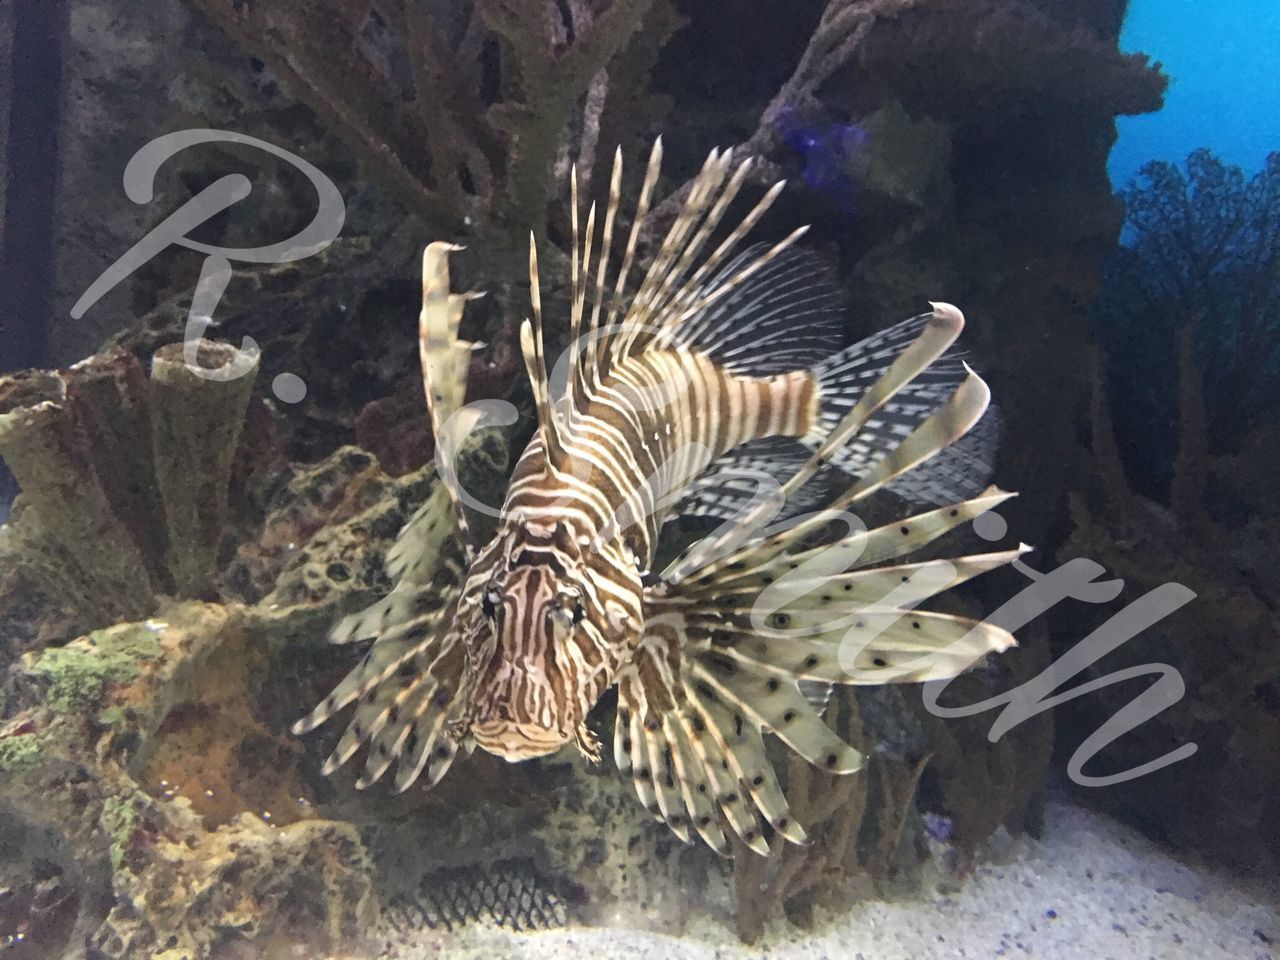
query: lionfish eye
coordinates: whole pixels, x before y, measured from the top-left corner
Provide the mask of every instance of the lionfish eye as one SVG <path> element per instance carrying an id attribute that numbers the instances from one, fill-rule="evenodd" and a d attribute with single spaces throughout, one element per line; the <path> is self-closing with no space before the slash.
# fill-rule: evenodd
<path id="1" fill-rule="evenodd" d="M 497 611 L 497 600 L 493 591 L 486 591 L 482 595 L 480 607 L 485 617 L 492 619 L 496 617 Z"/>
<path id="2" fill-rule="evenodd" d="M 572 621 L 575 625 L 581 622 L 585 617 L 586 613 L 584 605 L 580 601 L 575 603 L 572 609 Z"/>

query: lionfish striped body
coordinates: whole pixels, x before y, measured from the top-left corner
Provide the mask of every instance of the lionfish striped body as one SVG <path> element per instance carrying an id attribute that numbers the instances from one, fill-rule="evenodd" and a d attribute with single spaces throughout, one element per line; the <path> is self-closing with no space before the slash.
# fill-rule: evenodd
<path id="1" fill-rule="evenodd" d="M 443 484 L 408 524 L 387 561 L 397 586 L 385 599 L 335 627 L 334 641 L 375 639 L 363 662 L 295 730 L 310 730 L 353 701 L 356 715 L 325 766 L 328 773 L 368 743 L 364 787 L 397 762 L 396 787 L 440 780 L 459 751 L 477 746 L 513 761 L 548 754 L 570 743 L 598 755 L 586 716 L 609 688 L 619 688 L 613 754 L 648 808 L 687 841 L 692 833 L 727 853 L 726 829 L 760 853 L 766 850 L 761 818 L 780 836 L 803 842 L 764 750 L 763 732 L 774 734 L 809 761 L 840 774 L 858 770 L 862 757 L 824 724 L 814 703 L 831 684 L 909 682 L 953 676 L 1014 639 L 991 625 L 915 609 L 918 602 L 1014 558 L 1024 549 L 912 564 L 902 558 L 1008 497 L 982 485 L 989 392 L 950 349 L 964 323 L 957 309 L 943 304 L 842 351 L 831 350 L 839 331 L 838 295 L 814 259 L 793 247 L 801 229 L 771 247 L 736 248 L 782 188 L 775 185 L 729 236 L 701 256 L 748 171 L 713 151 L 637 289 L 627 283 L 660 168 L 661 142 L 654 147 L 620 263 L 613 242 L 620 204 L 621 156 L 617 155 L 598 251 L 593 205 L 581 239 L 574 177 L 570 350 L 554 371 L 547 370 L 535 247 L 529 256 L 534 319 L 522 328 L 522 345 L 538 411 L 538 431 L 517 463 L 494 537 L 473 545 L 450 455 L 480 415 L 461 404 L 469 345 L 456 338 L 466 294 L 449 293 L 446 243 L 426 248 L 420 347 Z M 851 521 L 850 507 L 886 486 L 909 499 L 947 503 L 890 526 L 868 530 Z M 727 521 L 659 573 L 652 569 L 661 527 L 679 514 Z M 854 478 L 844 494 L 805 516 L 793 515 L 833 469 Z M 844 533 L 815 546 L 814 536 L 835 523 Z"/>

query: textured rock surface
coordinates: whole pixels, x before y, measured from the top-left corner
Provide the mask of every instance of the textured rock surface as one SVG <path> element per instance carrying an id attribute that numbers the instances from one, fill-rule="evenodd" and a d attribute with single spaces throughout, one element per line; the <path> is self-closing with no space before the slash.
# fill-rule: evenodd
<path id="1" fill-rule="evenodd" d="M 65 646 L 30 655 L 11 668 L 7 685 L 11 719 L 0 733 L 0 819 L 23 838 L 33 862 L 47 862 L 66 890 L 74 891 L 80 909 L 63 945 L 49 946 L 52 957 L 87 936 L 104 957 L 206 957 L 230 942 L 266 943 L 287 929 L 289 937 L 327 945 L 354 939 L 372 923 L 375 908 L 363 846 L 353 826 L 311 817 L 288 824 L 287 807 L 276 821 L 253 791 L 219 776 L 218 759 L 270 734 L 253 721 L 254 684 L 244 682 L 244 665 L 261 639 L 243 608 L 191 603 L 163 608 L 154 620 L 104 629 Z M 236 709 L 240 710 L 240 741 L 227 736 L 200 756 L 198 777 L 176 784 L 157 776 L 176 755 L 187 758 L 206 740 L 191 732 L 204 721 L 222 734 L 234 733 Z M 219 690 L 238 677 L 233 693 L 219 698 Z M 212 810 L 215 789 L 228 792 L 216 798 L 222 817 Z"/>
<path id="2" fill-rule="evenodd" d="M 344 239 L 299 264 L 237 269 L 217 316 L 230 343 L 251 335 L 264 349 L 239 458 L 230 464 L 229 538 L 213 557 L 202 543 L 203 594 L 222 602 L 158 607 L 153 621 L 110 628 L 63 647 L 44 648 L 52 615 L 6 607 L 0 651 L 8 670 L 0 732 L 0 820 L 40 847 L 56 874 L 23 878 L 23 889 L 69 906 L 60 944 L 91 942 L 106 956 L 269 956 L 302 940 L 324 951 L 373 928 L 376 909 L 412 896 L 425 880 L 522 862 L 559 890 L 571 918 L 677 926 L 691 914 L 731 911 L 730 868 L 701 849 L 687 850 L 648 818 L 613 768 L 560 759 L 513 765 L 476 753 L 431 793 L 355 792 L 347 770 L 326 781 L 318 772 L 336 729 L 297 741 L 284 732 L 348 670 L 359 653 L 323 643 L 331 621 L 388 588 L 381 556 L 435 482 L 414 408 L 415 249 L 439 226 L 415 222 L 371 185 L 368 151 L 337 138 L 262 65 L 182 4 L 80 4 L 73 20 L 68 142 L 56 348 L 63 359 L 85 354 L 107 336 L 144 358 L 181 334 L 200 255 L 169 250 L 75 324 L 59 319 L 92 278 L 158 220 L 219 175 L 256 168 L 254 201 L 206 228 L 211 242 L 265 242 L 306 221 L 313 199 L 304 182 L 252 154 L 192 151 L 164 168 L 154 203 L 135 208 L 118 188 L 123 163 L 146 140 L 176 126 L 224 126 L 275 141 L 316 161 L 340 183 L 350 211 Z M 880 21 L 856 55 L 804 88 L 805 124 L 859 123 L 867 148 L 839 157 L 836 183 L 853 185 L 853 217 L 820 188 L 793 188 L 765 226 L 772 233 L 814 219 L 814 242 L 843 267 L 861 333 L 913 312 L 926 297 L 953 299 L 968 310 L 975 347 L 1010 414 L 1000 482 L 1026 490 L 1013 532 L 1040 542 L 1061 513 L 1076 437 L 1064 410 L 1081 400 L 1086 308 L 1119 221 L 1103 172 L 1115 114 L 1153 108 L 1163 83 L 1155 72 L 1115 53 L 1113 1 L 961 3 L 938 0 Z M 950 822 L 961 868 L 1001 825 L 1014 832 L 1034 822 L 1050 731 L 1047 718 L 989 745 L 986 719 L 940 723 L 899 690 L 844 701 L 836 722 L 876 757 L 865 773 L 839 783 L 799 768 L 787 771 L 824 845 L 739 869 L 737 909 L 760 907 L 738 931 L 782 914 L 799 924 L 859 893 L 909 889 L 925 850 L 922 808 Z M 715 143 L 769 143 L 759 170 L 805 177 L 812 159 L 792 153 L 776 130 L 753 134 L 764 106 L 791 74 L 817 19 L 774 1 L 686 6 L 692 27 L 668 46 L 652 89 L 644 81 L 676 19 L 662 2 L 609 81 L 627 122 L 605 116 L 601 143 L 647 141 L 649 121 L 674 105 L 667 141 L 673 187 Z M 487 341 L 525 310 L 518 269 L 487 275 L 502 258 L 476 249 L 461 266 L 494 295 L 476 306 Z M 1030 632 L 1018 653 L 956 685 L 961 700 L 978 699 L 1023 680 L 1045 661 L 1046 638 Z M 492 208 L 496 245 L 523 251 L 528 198 L 516 209 Z M 496 502 L 508 452 L 499 443 L 478 448 L 472 468 Z M 301 404 L 278 403 L 265 392 L 278 373 L 297 373 L 309 387 Z M 511 366 L 495 346 L 480 396 L 505 396 Z M 548 255 L 547 303 L 563 297 L 564 258 Z M 567 216 L 558 200 L 546 212 L 551 242 L 563 241 Z M 397 461 L 385 464 L 349 443 L 358 436 Z M 380 77 L 407 91 L 409 64 Z M 387 62 L 377 31 L 361 40 Z M 1073 33 L 1062 25 L 1088 20 L 1097 30 Z M 510 36 L 486 55 L 511 57 Z"/>
<path id="3" fill-rule="evenodd" d="M 348 214 L 347 236 L 366 234 L 371 218 L 383 228 L 391 219 L 383 200 L 349 176 L 354 163 L 340 143 L 324 137 L 313 118 L 282 94 L 275 79 L 185 4 L 153 0 L 110 0 L 106 3 L 72 4 L 62 126 L 63 186 L 57 235 L 58 262 L 51 339 L 54 363 L 69 363 L 91 353 L 133 319 L 154 310 L 170 293 L 190 297 L 203 256 L 184 249 L 169 249 L 117 287 L 79 320 L 69 318 L 70 308 L 95 278 L 155 225 L 222 174 L 240 171 L 253 181 L 253 195 L 210 224 L 198 236 L 207 242 L 246 247 L 282 240 L 308 222 L 314 212 L 316 194 L 304 177 L 287 165 L 250 148 L 204 148 L 181 152 L 160 170 L 154 200 L 144 205 L 133 204 L 120 185 L 125 166 L 134 153 L 156 136 L 183 128 L 227 129 L 268 140 L 308 157 L 323 154 L 326 173 L 343 180 Z M 263 342 L 272 323 L 263 316 L 257 335 Z M 305 259 L 297 269 L 309 274 Z"/>
<path id="4" fill-rule="evenodd" d="M 1184 682 L 1183 696 L 1103 750 L 1084 770 L 1091 776 L 1106 776 L 1137 768 L 1192 742 L 1198 748 L 1190 758 L 1129 781 L 1082 791 L 1082 799 L 1129 819 L 1154 836 L 1180 846 L 1191 846 L 1258 873 L 1273 873 L 1280 864 L 1280 652 L 1274 587 L 1250 569 L 1256 558 L 1273 556 L 1274 544 L 1261 548 L 1243 564 L 1229 554 L 1227 542 L 1197 538 L 1155 504 L 1145 503 L 1134 512 L 1090 511 L 1081 500 L 1074 507 L 1075 528 L 1063 554 L 1097 560 L 1126 583 L 1118 602 L 1096 610 L 1079 610 L 1070 628 L 1081 638 L 1122 607 L 1166 583 L 1180 584 L 1194 591 L 1197 597 L 1088 669 L 1082 679 L 1098 678 L 1116 671 L 1163 664 L 1173 667 Z M 1154 678 L 1108 686 L 1071 704 L 1063 717 L 1070 738 L 1082 740 L 1132 701 Z"/>
<path id="5" fill-rule="evenodd" d="M 55 364 L 71 363 L 89 354 L 138 309 L 129 284 L 120 287 L 81 321 L 70 320 L 70 307 L 104 269 L 165 216 L 180 188 L 168 181 L 154 204 L 135 206 L 124 197 L 120 181 L 128 159 L 145 142 L 177 125 L 173 99 L 163 95 L 170 79 L 181 76 L 192 60 L 189 52 L 173 40 L 184 36 L 192 19 L 182 4 L 148 2 L 133 4 L 72 4 L 61 135 L 64 192 L 57 246 L 59 252 L 50 344 Z"/>

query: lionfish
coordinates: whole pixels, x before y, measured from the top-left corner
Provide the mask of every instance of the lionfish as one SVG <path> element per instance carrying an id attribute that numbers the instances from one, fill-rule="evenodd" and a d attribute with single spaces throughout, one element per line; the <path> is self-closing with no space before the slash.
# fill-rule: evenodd
<path id="1" fill-rule="evenodd" d="M 535 242 L 530 243 L 531 319 L 521 327 L 521 346 L 537 410 L 537 429 L 514 469 L 495 534 L 482 545 L 470 530 L 450 455 L 477 417 L 462 403 L 471 344 L 457 338 L 466 295 L 449 291 L 449 243 L 433 243 L 424 250 L 420 354 L 441 484 L 402 531 L 386 562 L 396 587 L 384 599 L 336 625 L 333 642 L 375 641 L 361 662 L 294 730 L 308 732 L 354 702 L 355 715 L 323 769 L 328 775 L 368 744 L 362 789 L 397 763 L 395 789 L 439 782 L 459 754 L 478 747 L 512 762 L 547 755 L 572 742 L 593 761 L 601 748 L 586 718 L 608 689 L 618 688 L 613 756 L 648 810 L 686 842 L 694 832 L 716 851 L 729 855 L 728 832 L 765 854 L 769 830 L 795 843 L 805 842 L 764 749 L 767 732 L 818 768 L 844 775 L 859 770 L 864 757 L 823 722 L 821 708 L 833 685 L 917 682 L 954 676 L 1015 639 L 992 624 L 915 608 L 920 601 L 1016 558 L 1026 548 L 909 563 L 909 555 L 1009 498 L 986 480 L 988 388 L 952 349 L 964 322 L 959 309 L 943 303 L 841 351 L 840 294 L 815 256 L 795 246 L 805 227 L 774 244 L 739 247 L 784 186 L 778 183 L 705 255 L 750 166 L 712 150 L 635 289 L 628 284 L 661 166 L 661 140 L 650 155 L 627 239 L 614 273 L 622 178 L 621 150 L 616 155 L 597 249 L 595 203 L 581 231 L 576 170 L 571 176 L 571 279 L 567 359 L 548 372 Z M 848 509 L 884 488 L 935 508 L 871 530 L 854 521 Z M 724 521 L 660 571 L 653 569 L 660 530 L 680 515 Z M 853 478 L 844 493 L 803 511 L 832 475 Z"/>

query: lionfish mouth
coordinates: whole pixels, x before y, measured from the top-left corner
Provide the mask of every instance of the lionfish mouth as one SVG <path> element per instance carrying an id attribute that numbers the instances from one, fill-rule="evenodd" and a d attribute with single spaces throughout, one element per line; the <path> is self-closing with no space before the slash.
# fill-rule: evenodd
<path id="1" fill-rule="evenodd" d="M 470 733 L 477 745 L 488 752 L 512 762 L 516 762 L 552 754 L 573 741 L 572 735 L 567 737 L 554 730 L 532 724 L 523 724 L 503 719 L 473 723 Z"/>

